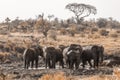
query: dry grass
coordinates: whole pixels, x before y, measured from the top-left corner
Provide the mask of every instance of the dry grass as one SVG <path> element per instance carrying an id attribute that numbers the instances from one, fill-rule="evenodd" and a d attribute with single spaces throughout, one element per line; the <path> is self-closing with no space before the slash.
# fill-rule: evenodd
<path id="1" fill-rule="evenodd" d="M 114 68 L 113 73 L 113 75 L 98 75 L 94 76 L 81 79 L 78 80 L 120 80 L 120 69 L 118 68 Z"/>
<path id="2" fill-rule="evenodd" d="M 110 54 L 116 50 L 116 49 L 120 48 L 120 43 L 119 45 L 120 41 L 119 36 L 115 38 L 110 36 L 102 36 L 98 33 L 96 32 L 93 34 L 89 34 L 85 33 L 79 34 L 75 34 L 75 36 L 74 37 L 67 35 L 61 35 L 57 34 L 57 39 L 56 41 L 54 40 L 42 38 L 44 37 L 40 34 L 35 34 L 33 35 L 36 37 L 40 37 L 40 45 L 45 46 L 57 46 L 62 44 L 63 45 L 69 45 L 74 43 L 75 44 L 85 45 L 94 44 L 100 44 L 104 46 L 105 48 L 105 53 Z M 81 79 L 77 79 L 73 76 L 64 76 L 66 75 L 62 72 L 58 72 L 53 74 L 48 74 L 44 75 L 40 78 L 38 79 L 41 80 L 120 80 L 120 72 L 119 70 L 115 68 L 114 71 L 113 75 L 101 75 L 93 76 Z M 6 36 L 4 35 L 5 36 L 0 35 L 0 37 L 3 41 L 4 40 L 8 39 L 12 41 L 13 42 L 20 43 L 24 43 L 20 41 L 26 40 L 26 44 L 22 44 L 22 46 L 29 44 L 30 44 L 29 41 L 30 43 L 30 38 L 26 37 L 23 36 L 30 36 L 34 34 L 27 34 L 12 33 L 14 34 L 10 34 L 14 37 L 10 37 L 8 38 L 7 34 Z M 9 55 L 9 53 L 0 53 L 0 56 L 4 56 Z M 111 32 L 109 33 L 113 33 L 115 32 Z"/>
<path id="3" fill-rule="evenodd" d="M 65 76 L 63 72 L 59 72 L 52 74 L 48 74 L 44 75 L 40 78 L 37 80 L 120 80 L 120 69 L 118 68 L 114 68 L 113 73 L 113 75 L 103 75 L 103 74 L 101 75 L 97 75 L 93 76 L 85 77 L 81 79 L 80 77 L 70 76 Z"/>
<path id="4" fill-rule="evenodd" d="M 6 57 L 7 56 L 11 53 L 6 52 L 2 53 L 4 52 L 0 52 L 0 61 L 4 61 L 4 60 Z"/>
<path id="5" fill-rule="evenodd" d="M 102 36 L 98 33 L 100 32 L 97 32 L 93 34 L 82 33 L 80 34 L 75 34 L 75 35 L 74 37 L 67 35 L 61 35 L 57 33 L 56 32 L 57 39 L 56 41 L 52 39 L 47 38 L 49 39 L 47 39 L 43 38 L 43 35 L 41 33 L 37 34 L 38 33 L 34 34 L 29 34 L 25 33 L 27 34 L 23 33 L 25 34 L 21 33 L 23 34 L 17 33 L 12 33 L 10 34 L 14 37 L 11 37 L 7 38 L 7 35 L 3 37 L 4 36 L 0 36 L 1 39 L 6 40 L 6 38 L 10 40 L 16 44 L 17 43 L 19 44 L 20 42 L 22 46 L 28 45 L 26 44 L 28 43 L 29 45 L 29 42 L 32 43 L 29 37 L 23 37 L 26 36 L 30 36 L 32 35 L 36 37 L 40 37 L 40 45 L 45 46 L 57 46 L 63 44 L 61 45 L 65 44 L 63 45 L 69 45 L 73 43 L 79 44 L 82 45 L 96 44 L 100 44 L 104 46 L 105 48 L 105 53 L 106 51 L 109 55 L 111 52 L 111 50 L 114 50 L 120 47 L 120 43 L 119 45 L 120 41 L 119 36 L 115 38 L 110 36 Z M 25 40 L 26 40 L 27 43 L 25 44 L 24 45 L 22 41 Z M 114 33 L 115 31 L 112 32 L 112 31 L 109 33 Z M 109 31 L 108 29 L 107 31 Z"/>
<path id="6" fill-rule="evenodd" d="M 63 72 L 59 72 L 52 74 L 48 74 L 44 75 L 40 78 L 37 80 L 79 80 L 77 79 L 76 79 L 72 76 L 65 76 Z"/>

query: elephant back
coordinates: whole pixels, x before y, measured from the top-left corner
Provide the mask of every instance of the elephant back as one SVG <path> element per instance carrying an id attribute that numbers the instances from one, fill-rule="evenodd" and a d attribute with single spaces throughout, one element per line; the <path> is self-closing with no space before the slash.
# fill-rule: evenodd
<path id="1" fill-rule="evenodd" d="M 78 44 L 71 44 L 69 50 L 68 51 L 72 50 L 76 51 L 80 51 L 78 52 L 81 53 L 83 49 L 82 50 L 82 46 Z"/>
<path id="2" fill-rule="evenodd" d="M 43 48 L 41 46 L 37 46 L 33 49 L 35 49 L 36 54 L 41 55 L 39 56 L 43 57 Z"/>
<path id="3" fill-rule="evenodd" d="M 63 50 L 67 47 L 69 46 L 59 45 L 58 48 L 62 50 L 63 53 Z"/>
<path id="4" fill-rule="evenodd" d="M 35 58 L 37 55 L 35 53 L 34 49 L 30 48 L 27 49 L 26 48 L 23 54 L 23 59 L 27 59 L 32 60 L 34 56 Z"/>
<path id="5" fill-rule="evenodd" d="M 85 45 L 84 47 L 83 45 L 83 50 L 91 50 L 93 46 L 91 45 Z"/>
<path id="6" fill-rule="evenodd" d="M 55 51 L 55 48 L 53 47 L 44 47 L 43 50 L 44 55 L 43 55 L 45 59 L 47 55 L 52 56 Z"/>

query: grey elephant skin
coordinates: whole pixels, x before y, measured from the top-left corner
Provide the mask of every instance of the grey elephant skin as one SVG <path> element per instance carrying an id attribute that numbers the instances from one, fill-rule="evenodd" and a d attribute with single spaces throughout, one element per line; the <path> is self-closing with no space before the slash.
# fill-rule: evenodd
<path id="1" fill-rule="evenodd" d="M 90 66 L 91 67 L 95 67 L 93 68 L 97 67 L 98 69 L 99 64 L 103 62 L 104 52 L 104 47 L 101 45 L 88 45 L 90 46 L 85 46 L 83 47 L 83 51 L 81 57 L 83 65 L 83 69 L 84 68 L 87 61 L 88 61 L 88 62 Z M 92 66 L 91 60 L 93 60 L 93 64 Z"/>
<path id="2" fill-rule="evenodd" d="M 56 66 L 56 63 L 59 62 L 59 63 L 62 67 L 63 68 L 64 68 L 64 64 L 63 59 L 62 51 L 63 50 L 52 47 L 46 47 L 43 49 L 44 53 L 45 67 L 45 68 L 49 67 L 47 68 L 54 68 L 55 70 Z"/>
<path id="3" fill-rule="evenodd" d="M 31 68 L 33 68 L 34 64 L 35 61 L 35 68 L 38 68 L 38 62 L 39 56 L 42 56 L 43 58 L 43 51 L 41 46 L 37 46 L 37 47 L 25 49 L 23 56 L 24 64 L 24 68 L 28 69 L 30 65 L 31 62 Z"/>
<path id="4" fill-rule="evenodd" d="M 71 44 L 71 45 L 63 50 L 63 54 L 65 65 L 66 63 L 67 68 L 72 69 L 73 69 L 74 64 L 75 64 L 75 68 L 78 69 L 79 67 L 80 61 L 80 57 L 82 53 L 82 47 L 78 44 Z"/>

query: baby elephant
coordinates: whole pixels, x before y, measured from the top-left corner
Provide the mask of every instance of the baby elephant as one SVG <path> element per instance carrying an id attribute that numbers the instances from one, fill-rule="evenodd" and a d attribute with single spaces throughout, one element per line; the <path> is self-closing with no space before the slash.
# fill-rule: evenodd
<path id="1" fill-rule="evenodd" d="M 35 68 L 39 67 L 38 66 L 38 63 L 39 55 L 43 57 L 43 52 L 42 47 L 38 46 L 34 48 L 31 48 L 25 49 L 23 56 L 24 62 L 24 68 L 28 69 L 28 68 L 30 65 L 31 62 L 31 67 L 32 69 L 35 61 Z"/>

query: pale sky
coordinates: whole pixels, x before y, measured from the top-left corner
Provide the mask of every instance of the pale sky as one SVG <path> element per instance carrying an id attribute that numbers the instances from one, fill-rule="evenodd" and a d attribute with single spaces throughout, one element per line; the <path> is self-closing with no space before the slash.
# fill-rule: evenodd
<path id="1" fill-rule="evenodd" d="M 14 19 L 18 16 L 21 20 L 22 19 L 37 18 L 34 16 L 41 14 L 42 12 L 45 13 L 45 16 L 48 16 L 48 14 L 52 14 L 61 19 L 66 19 L 71 17 L 75 15 L 67 9 L 65 9 L 65 6 L 69 3 L 82 3 L 92 5 L 96 7 L 97 9 L 97 14 L 95 15 L 90 15 L 87 19 L 103 17 L 103 18 L 114 17 L 112 18 L 120 21 L 120 9 L 119 11 L 120 5 L 120 0 L 0 0 L 0 21 L 2 21 L 7 17 L 8 17 L 13 20 Z"/>

